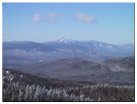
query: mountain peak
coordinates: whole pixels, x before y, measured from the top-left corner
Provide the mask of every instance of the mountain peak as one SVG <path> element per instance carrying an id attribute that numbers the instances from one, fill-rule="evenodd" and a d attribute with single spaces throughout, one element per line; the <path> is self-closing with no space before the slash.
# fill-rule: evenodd
<path id="1" fill-rule="evenodd" d="M 61 37 L 63 38 L 59 39 L 59 42 L 65 43 L 69 43 L 75 41 L 73 40 L 65 37 Z"/>

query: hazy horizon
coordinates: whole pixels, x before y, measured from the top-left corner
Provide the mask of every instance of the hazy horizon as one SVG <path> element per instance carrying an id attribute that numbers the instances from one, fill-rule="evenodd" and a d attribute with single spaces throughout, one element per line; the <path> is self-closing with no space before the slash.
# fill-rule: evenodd
<path id="1" fill-rule="evenodd" d="M 3 40 L 3 42 L 32 42 L 41 43 L 52 42 L 61 40 L 63 38 L 58 38 L 60 39 L 52 40 L 43 41 L 39 41 L 25 40 Z M 123 43 L 116 43 L 106 42 L 95 40 L 80 40 L 72 39 L 70 40 L 79 41 L 94 41 L 98 42 L 112 44 L 116 45 L 120 44 L 118 45 L 123 44 L 136 44 L 131 42 L 129 43 L 125 43 L 127 42 Z M 65 39 L 69 39 L 71 38 L 67 38 Z"/>
<path id="2" fill-rule="evenodd" d="M 3 3 L 3 41 L 25 41 L 44 42 L 53 41 L 61 39 L 63 37 L 75 40 L 83 41 L 88 40 L 93 40 L 101 42 L 109 43 L 114 44 L 134 43 L 134 3 Z"/>

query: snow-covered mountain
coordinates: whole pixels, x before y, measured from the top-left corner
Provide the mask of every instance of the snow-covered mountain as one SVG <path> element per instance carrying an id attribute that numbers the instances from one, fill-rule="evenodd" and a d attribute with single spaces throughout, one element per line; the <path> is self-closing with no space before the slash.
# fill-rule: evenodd
<path id="1" fill-rule="evenodd" d="M 54 41 L 40 43 L 28 41 L 4 41 L 3 44 L 3 63 L 4 67 L 13 67 L 15 66 L 27 64 L 39 62 L 49 61 L 66 58 L 80 58 L 88 60 L 97 60 L 99 61 L 104 60 L 115 57 L 119 57 L 134 56 L 134 44 L 131 45 L 127 44 L 117 45 L 100 42 L 92 40 L 88 41 L 81 41 L 64 38 Z"/>
<path id="2" fill-rule="evenodd" d="M 40 43 L 28 41 L 13 41 L 3 42 L 3 67 L 5 68 L 9 68 L 19 70 L 23 72 L 27 72 L 28 73 L 37 75 L 41 77 L 49 77 L 64 80 L 68 80 L 87 81 L 92 82 L 94 81 L 98 83 L 107 83 L 130 84 L 134 84 L 134 64 L 135 66 L 134 59 L 134 44 L 123 44 L 117 45 L 100 42 L 92 40 L 88 41 L 81 41 L 63 38 L 58 40 L 54 41 Z M 128 56 L 132 56 L 133 57 L 128 57 Z"/>
<path id="3" fill-rule="evenodd" d="M 61 39 L 57 40 L 58 41 L 56 42 L 69 44 L 75 42 L 77 41 L 69 38 L 62 37 Z"/>

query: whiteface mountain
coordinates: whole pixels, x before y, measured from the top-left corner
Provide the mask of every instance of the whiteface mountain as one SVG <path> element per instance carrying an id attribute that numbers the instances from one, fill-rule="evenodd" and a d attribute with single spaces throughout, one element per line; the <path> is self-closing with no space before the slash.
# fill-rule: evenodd
<path id="1" fill-rule="evenodd" d="M 134 54 L 134 44 L 123 44 L 117 45 L 99 42 L 91 40 L 92 41 L 79 41 L 70 39 L 66 39 L 64 38 L 59 40 L 48 42 L 39 43 L 35 42 L 27 41 L 4 41 L 3 44 L 3 68 L 8 68 L 17 70 L 28 73 L 37 75 L 41 77 L 48 78 L 60 79 L 61 80 L 86 81 L 94 83 L 98 83 L 127 84 L 134 84 L 135 65 Z"/>
<path id="2" fill-rule="evenodd" d="M 3 66 L 6 67 L 10 68 L 27 64 L 30 64 L 40 62 L 51 61 L 59 59 L 74 58 L 80 58 L 88 60 L 93 60 L 100 61 L 115 57 L 119 57 L 134 56 L 134 44 L 125 44 L 117 45 L 99 42 L 91 40 L 92 41 L 80 41 L 69 39 L 64 38 L 54 41 L 40 43 L 29 41 L 4 41 L 3 44 Z"/>

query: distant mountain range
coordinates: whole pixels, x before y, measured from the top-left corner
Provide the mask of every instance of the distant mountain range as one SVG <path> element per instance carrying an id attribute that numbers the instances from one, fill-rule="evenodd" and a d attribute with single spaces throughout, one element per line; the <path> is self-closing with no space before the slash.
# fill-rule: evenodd
<path id="1" fill-rule="evenodd" d="M 93 40 L 89 41 L 80 41 L 69 39 L 63 38 L 55 41 L 39 43 L 35 42 L 27 41 L 4 41 L 3 44 L 3 66 L 9 68 L 15 68 L 17 67 L 40 62 L 45 62 L 52 61 L 60 59 L 74 58 L 78 58 L 88 60 L 103 61 L 107 59 L 118 57 L 121 57 L 134 56 L 134 44 L 128 44 L 116 45 L 105 43 L 94 41 Z"/>
<path id="2" fill-rule="evenodd" d="M 54 41 L 48 42 L 39 43 L 28 41 L 7 41 L 3 42 L 3 68 L 8 68 L 13 69 L 46 78 L 52 78 L 62 80 L 83 81 L 93 83 L 102 83 L 123 84 L 134 84 L 135 72 L 134 46 L 134 44 L 126 44 L 116 45 L 105 43 L 94 41 L 80 41 L 69 39 L 62 38 L 62 39 Z"/>

